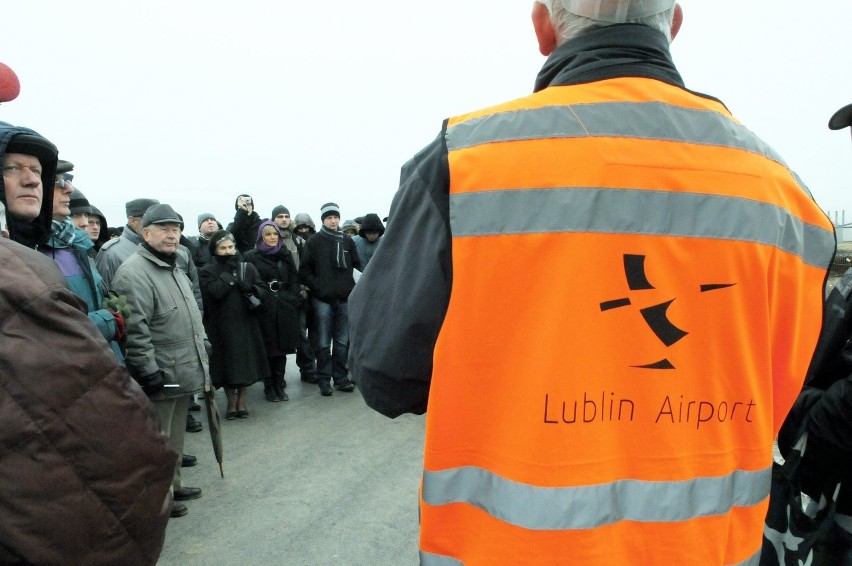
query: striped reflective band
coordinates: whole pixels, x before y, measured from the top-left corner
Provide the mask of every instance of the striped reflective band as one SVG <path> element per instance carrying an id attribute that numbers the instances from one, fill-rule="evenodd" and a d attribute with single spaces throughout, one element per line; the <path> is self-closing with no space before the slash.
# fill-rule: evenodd
<path id="1" fill-rule="evenodd" d="M 781 207 L 758 201 L 715 195 L 631 189 L 557 188 L 549 189 L 496 190 L 451 195 L 450 218 L 453 237 L 511 234 L 570 232 L 684 236 L 744 241 L 769 245 L 798 256 L 807 264 L 823 268 L 829 264 L 835 245 L 834 235 L 829 231 L 803 222 Z M 535 210 L 536 214 L 518 215 L 517 210 Z"/>
<path id="2" fill-rule="evenodd" d="M 783 165 L 783 160 L 768 145 L 746 128 L 726 116 L 714 111 L 679 107 L 660 102 L 604 102 L 526 109 L 498 113 L 465 121 L 447 128 L 447 148 L 451 151 L 488 143 L 536 139 L 604 136 L 680 142 L 702 145 L 712 145 L 744 150 L 764 156 Z"/>
<path id="3" fill-rule="evenodd" d="M 424 471 L 422 494 L 425 502 L 434 506 L 455 503 L 464 503 L 477 507 L 493 517 L 512 525 L 531 530 L 589 529 L 625 521 L 648 522 L 674 522 L 729 513 L 732 507 L 751 506 L 760 503 L 769 495 L 771 468 L 755 472 L 737 471 L 725 476 L 696 478 L 682 481 L 654 481 L 622 480 L 597 485 L 551 488 L 528 485 L 509 480 L 478 467 L 462 467 L 434 472 Z"/>
<path id="4" fill-rule="evenodd" d="M 420 566 L 463 566 L 463 562 L 453 558 L 420 551 Z"/>
<path id="5" fill-rule="evenodd" d="M 420 554 L 420 566 L 463 566 L 464 562 L 451 557 L 438 555 L 421 551 Z M 760 562 L 760 549 L 756 554 L 750 558 L 742 562 L 730 566 L 757 566 Z"/>

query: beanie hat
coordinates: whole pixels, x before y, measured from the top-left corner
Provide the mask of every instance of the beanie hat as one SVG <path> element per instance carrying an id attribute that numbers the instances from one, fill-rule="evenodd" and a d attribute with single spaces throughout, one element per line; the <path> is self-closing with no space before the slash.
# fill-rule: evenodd
<path id="1" fill-rule="evenodd" d="M 624 23 L 630 20 L 652 16 L 670 9 L 675 5 L 675 0 L 552 0 L 560 2 L 568 12 L 598 21 L 612 23 Z"/>
<path id="2" fill-rule="evenodd" d="M 182 219 L 169 204 L 155 204 L 144 213 L 142 222 L 143 228 L 153 224 L 160 224 L 171 223 L 178 224 L 182 230 L 184 226 Z"/>
<path id="3" fill-rule="evenodd" d="M 148 208 L 154 205 L 160 204 L 157 199 L 139 198 L 130 201 L 126 203 L 126 216 L 130 217 L 130 216 L 138 218 L 143 216 Z"/>
<path id="4" fill-rule="evenodd" d="M 82 214 L 80 213 L 92 214 L 93 210 L 89 202 L 82 192 L 75 188 L 71 194 L 69 206 L 71 215 Z"/>
<path id="5" fill-rule="evenodd" d="M 362 238 L 366 237 L 366 231 L 378 231 L 380 236 L 384 234 L 385 228 L 377 214 L 373 213 L 365 215 L 360 227 L 359 234 Z"/>
<path id="6" fill-rule="evenodd" d="M 197 224 L 199 228 L 206 220 L 210 219 L 214 220 L 218 225 L 219 223 L 218 221 L 212 213 L 206 212 L 198 215 L 197 220 Z"/>
<path id="7" fill-rule="evenodd" d="M 272 209 L 272 212 L 270 218 L 272 220 L 274 220 L 277 215 L 281 214 L 285 214 L 289 215 L 291 213 L 290 212 L 286 207 L 282 205 L 278 205 Z"/>
<path id="8" fill-rule="evenodd" d="M 321 208 L 321 222 L 328 216 L 333 214 L 339 217 L 341 213 L 337 204 L 332 202 L 324 204 Z"/>

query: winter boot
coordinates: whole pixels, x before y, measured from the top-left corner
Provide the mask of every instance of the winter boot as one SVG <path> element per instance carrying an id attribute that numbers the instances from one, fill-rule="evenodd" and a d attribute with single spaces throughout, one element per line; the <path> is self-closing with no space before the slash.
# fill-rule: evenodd
<path id="1" fill-rule="evenodd" d="M 264 389 L 264 394 L 267 401 L 272 402 L 276 402 L 279 400 L 274 388 L 273 381 L 273 377 L 270 376 L 263 379 Z"/>
<path id="2" fill-rule="evenodd" d="M 278 401 L 285 401 L 289 400 L 288 395 L 283 391 L 286 386 L 285 378 L 286 364 L 286 357 L 279 357 L 273 358 L 270 365 L 272 374 L 271 381 L 272 381 L 273 393 L 276 397 Z"/>

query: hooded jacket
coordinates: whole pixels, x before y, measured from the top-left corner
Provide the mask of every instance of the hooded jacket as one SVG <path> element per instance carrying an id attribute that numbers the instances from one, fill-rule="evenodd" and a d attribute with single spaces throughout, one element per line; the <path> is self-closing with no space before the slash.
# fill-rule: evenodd
<path id="1" fill-rule="evenodd" d="M 23 127 L 17 127 L 4 122 L 0 122 L 0 166 L 5 159 L 10 141 L 17 135 L 29 135 L 36 142 L 33 146 L 41 163 L 42 171 L 42 200 L 40 213 L 37 218 L 29 222 L 13 218 L 9 212 L 4 178 L 0 174 L 0 200 L 6 208 L 9 231 L 9 238 L 31 248 L 35 248 L 46 241 L 50 234 L 52 216 L 53 190 L 58 152 L 51 142 L 33 130 Z"/>
<path id="2" fill-rule="evenodd" d="M 127 564 L 154 565 L 161 551 L 171 505 L 170 488 L 177 457 L 166 436 L 161 433 L 156 413 L 142 391 L 133 383 L 108 346 L 86 317 L 83 302 L 69 291 L 51 260 L 14 242 L 0 238 L 0 263 L 4 285 L 0 286 L 0 412 L 0 554 L 1 564 Z"/>
<path id="3" fill-rule="evenodd" d="M 358 235 L 353 237 L 359 258 L 365 270 L 379 245 L 381 241 L 381 238 L 385 231 L 385 227 L 376 213 L 370 213 L 364 216 Z M 369 241 L 366 236 L 366 231 L 378 231 L 379 237 L 373 242 Z"/>

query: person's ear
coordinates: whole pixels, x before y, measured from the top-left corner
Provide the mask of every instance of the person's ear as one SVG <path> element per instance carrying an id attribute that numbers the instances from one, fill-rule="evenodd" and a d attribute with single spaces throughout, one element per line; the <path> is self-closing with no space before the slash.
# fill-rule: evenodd
<path id="1" fill-rule="evenodd" d="M 683 22 L 683 14 L 682 7 L 676 3 L 675 6 L 670 35 L 673 41 L 680 29 Z"/>
<path id="2" fill-rule="evenodd" d="M 557 47 L 557 35 L 552 23 L 548 9 L 540 2 L 535 0 L 532 13 L 532 20 L 539 47 L 540 53 L 545 56 L 549 56 Z"/>

